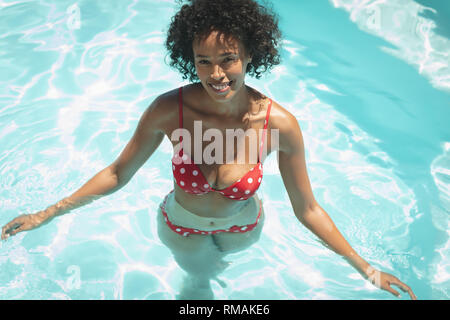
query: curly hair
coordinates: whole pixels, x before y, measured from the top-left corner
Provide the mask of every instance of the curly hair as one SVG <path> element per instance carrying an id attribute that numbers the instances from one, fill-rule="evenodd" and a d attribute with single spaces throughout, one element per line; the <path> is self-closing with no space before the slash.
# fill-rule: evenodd
<path id="1" fill-rule="evenodd" d="M 246 51 L 252 58 L 251 62 L 247 65 L 246 73 L 259 79 L 263 73 L 271 69 L 276 65 L 280 64 L 281 60 L 279 50 L 282 34 L 278 27 L 278 18 L 272 10 L 259 4 L 253 0 L 187 0 L 190 4 L 184 4 L 171 20 L 165 44 L 170 56 L 169 65 L 181 72 L 183 79 L 187 79 L 191 82 L 199 80 L 196 73 L 192 45 L 194 40 L 204 38 L 213 30 L 235 38 L 242 42 Z"/>

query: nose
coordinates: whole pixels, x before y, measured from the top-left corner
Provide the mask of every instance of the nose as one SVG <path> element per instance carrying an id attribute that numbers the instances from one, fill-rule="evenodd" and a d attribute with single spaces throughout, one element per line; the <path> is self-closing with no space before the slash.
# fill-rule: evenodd
<path id="1" fill-rule="evenodd" d="M 219 80 L 223 78 L 224 77 L 224 73 L 222 69 L 219 65 L 213 65 L 212 74 L 211 73 L 211 78 L 215 80 Z"/>

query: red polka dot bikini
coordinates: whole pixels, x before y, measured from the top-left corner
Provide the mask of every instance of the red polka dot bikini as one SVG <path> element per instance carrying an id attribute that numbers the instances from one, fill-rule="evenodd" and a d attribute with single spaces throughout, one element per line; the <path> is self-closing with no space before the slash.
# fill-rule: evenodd
<path id="1" fill-rule="evenodd" d="M 261 159 L 263 143 L 266 135 L 268 120 L 272 103 L 271 99 L 267 110 L 259 153 L 258 163 L 252 168 L 245 175 L 228 187 L 224 189 L 216 189 L 212 188 L 196 164 L 185 154 L 183 154 L 183 147 L 172 159 L 172 168 L 175 181 L 180 188 L 189 193 L 199 195 L 211 192 L 218 192 L 229 199 L 238 200 L 246 200 L 252 196 L 260 186 L 263 174 Z M 247 232 L 252 230 L 256 227 L 261 214 L 262 206 L 261 204 L 257 219 L 255 223 L 243 226 L 234 226 L 228 229 L 222 229 L 211 231 L 206 231 L 183 227 L 172 224 L 169 220 L 165 208 L 168 194 L 161 205 L 162 213 L 167 224 L 173 231 L 185 236 L 192 234 L 213 234 L 221 232 Z M 179 126 L 183 129 L 183 119 L 182 86 L 179 89 Z"/>

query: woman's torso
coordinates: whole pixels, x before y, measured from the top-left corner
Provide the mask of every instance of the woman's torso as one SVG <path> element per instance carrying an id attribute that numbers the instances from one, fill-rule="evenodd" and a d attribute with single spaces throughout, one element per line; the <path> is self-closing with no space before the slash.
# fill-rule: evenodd
<path id="1" fill-rule="evenodd" d="M 205 93 L 201 84 L 194 84 L 183 87 L 182 99 L 182 117 L 183 128 L 189 132 L 191 137 L 191 146 L 187 151 L 194 162 L 194 121 L 201 121 L 202 133 L 211 128 L 219 130 L 222 134 L 223 157 L 213 164 L 195 163 L 198 168 L 211 187 L 218 190 L 227 188 L 241 178 L 254 167 L 257 161 L 264 162 L 256 154 L 250 155 L 250 151 L 256 150 L 251 148 L 249 139 L 245 138 L 245 161 L 238 162 L 237 141 L 235 140 L 233 153 L 226 153 L 226 129 L 241 129 L 245 131 L 250 128 L 255 129 L 257 144 L 256 152 L 259 153 L 259 149 L 262 138 L 262 131 L 268 110 L 269 99 L 253 89 L 247 86 L 251 94 L 248 105 L 242 107 L 243 112 L 237 117 L 226 117 L 211 112 L 205 104 Z M 242 201 L 227 198 L 218 192 L 210 192 L 200 195 L 192 194 L 182 190 L 174 180 L 175 199 L 187 210 L 203 217 L 227 217 L 237 213 L 255 199 L 250 198 Z M 163 129 L 170 141 L 173 132 L 179 127 L 179 93 L 177 89 L 165 94 L 165 101 L 167 105 L 167 116 L 164 121 Z M 271 152 L 271 139 L 270 130 L 267 130 L 267 134 L 264 140 L 263 150 L 267 150 L 265 157 Z M 202 150 L 201 155 L 205 149 L 211 142 L 195 137 Z M 180 142 L 171 140 L 174 147 Z M 258 196 L 254 193 L 253 198 Z M 234 159 L 233 164 L 230 159 Z"/>

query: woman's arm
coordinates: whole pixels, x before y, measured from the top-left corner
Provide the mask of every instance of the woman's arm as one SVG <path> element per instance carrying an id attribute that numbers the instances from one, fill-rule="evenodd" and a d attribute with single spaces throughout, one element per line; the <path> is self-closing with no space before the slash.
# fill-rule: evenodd
<path id="1" fill-rule="evenodd" d="M 325 246 L 344 257 L 363 277 L 369 280 L 375 285 L 380 288 L 388 291 L 397 296 L 399 296 L 398 292 L 391 288 L 390 284 L 398 285 L 402 290 L 409 293 L 412 299 L 416 298 L 409 287 L 393 276 L 374 269 L 361 257 L 356 252 L 345 239 L 324 209 L 319 205 L 314 197 L 307 171 L 305 158 L 303 138 L 298 122 L 295 117 L 286 111 L 283 111 L 271 119 L 272 125 L 280 130 L 279 135 L 279 169 L 297 219 L 317 236 Z"/>
<path id="2" fill-rule="evenodd" d="M 5 225 L 2 229 L 1 239 L 4 240 L 10 236 L 22 231 L 34 229 L 49 222 L 52 218 L 69 212 L 79 207 L 87 204 L 106 195 L 113 193 L 123 187 L 154 152 L 160 144 L 164 137 L 164 134 L 160 127 L 160 123 L 161 115 L 164 111 L 164 104 L 158 97 L 147 109 L 141 117 L 133 136 L 119 156 L 113 163 L 99 172 L 75 192 L 68 197 L 45 209 L 34 214 L 21 215 Z"/>

